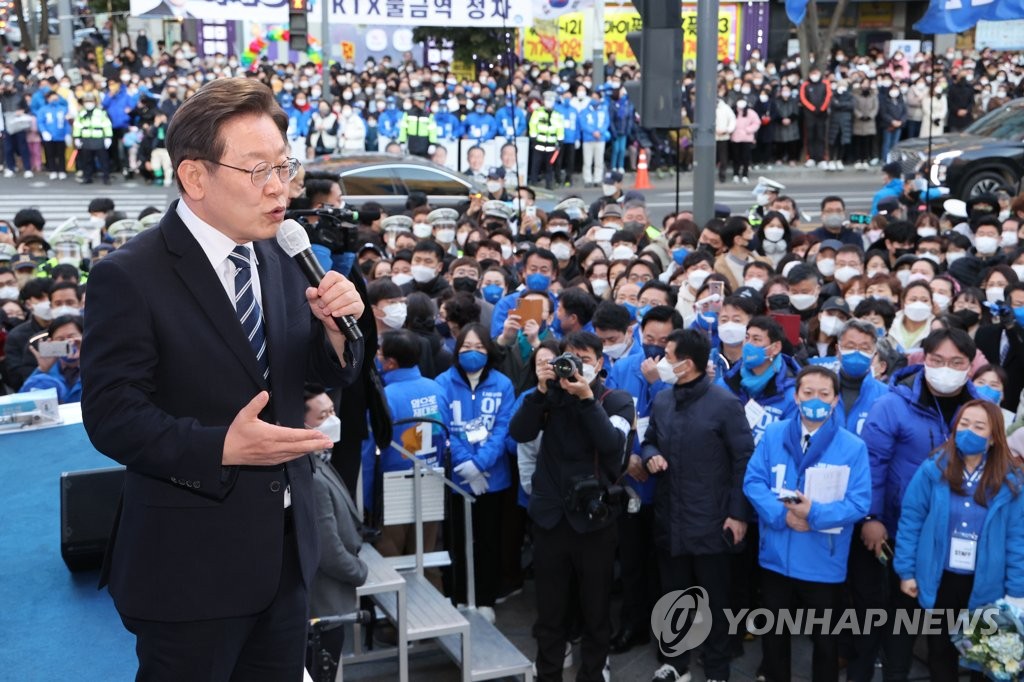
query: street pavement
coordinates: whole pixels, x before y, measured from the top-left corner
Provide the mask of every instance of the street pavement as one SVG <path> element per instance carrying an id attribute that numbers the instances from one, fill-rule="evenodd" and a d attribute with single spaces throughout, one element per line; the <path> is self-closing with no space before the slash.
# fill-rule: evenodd
<path id="1" fill-rule="evenodd" d="M 0 218 L 11 219 L 20 208 L 33 207 L 40 209 L 47 221 L 55 226 L 72 216 L 84 216 L 90 200 L 95 197 L 111 197 L 117 210 L 123 211 L 130 217 L 136 217 L 141 210 L 149 206 L 164 208 L 177 196 L 177 188 L 147 185 L 140 180 L 124 180 L 116 176 L 109 187 L 100 183 L 82 185 L 70 178 L 64 181 L 48 180 L 45 174 L 37 174 L 34 178 L 26 179 L 20 177 L 0 179 Z M 716 183 L 715 202 L 727 205 L 737 214 L 745 214 L 754 202 L 751 192 L 758 176 L 765 175 L 786 185 L 784 193 L 794 198 L 801 213 L 806 214 L 805 222 L 817 222 L 821 197 L 836 193 L 844 198 L 851 212 L 865 212 L 870 208 L 872 195 L 882 186 L 881 172 L 876 169 L 865 172 L 850 170 L 839 172 L 827 172 L 815 169 L 777 167 L 771 170 L 752 171 L 750 184 Z M 651 217 L 655 224 L 660 224 L 661 216 L 673 211 L 677 205 L 674 176 L 660 179 L 651 175 L 652 189 L 644 190 Z M 691 207 L 694 199 L 692 172 L 680 174 L 678 206 L 682 209 Z M 555 189 L 555 193 L 561 196 L 576 194 L 591 202 L 601 194 L 598 189 L 580 187 Z M 623 185 L 626 190 L 634 187 L 635 175 L 628 173 Z"/>

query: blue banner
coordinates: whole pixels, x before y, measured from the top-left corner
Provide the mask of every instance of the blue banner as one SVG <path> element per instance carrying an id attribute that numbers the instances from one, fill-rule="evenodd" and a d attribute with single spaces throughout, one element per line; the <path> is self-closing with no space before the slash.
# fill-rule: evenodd
<path id="1" fill-rule="evenodd" d="M 792 23 L 799 26 L 805 18 L 808 0 L 785 0 L 785 8 L 787 16 Z"/>
<path id="2" fill-rule="evenodd" d="M 931 0 L 928 9 L 922 19 L 913 26 L 916 31 L 926 34 L 951 34 L 960 33 L 973 27 L 981 20 L 996 21 L 1018 19 L 1024 19 L 1024 0 Z M 787 0 L 787 14 L 789 11 L 789 0 Z"/>

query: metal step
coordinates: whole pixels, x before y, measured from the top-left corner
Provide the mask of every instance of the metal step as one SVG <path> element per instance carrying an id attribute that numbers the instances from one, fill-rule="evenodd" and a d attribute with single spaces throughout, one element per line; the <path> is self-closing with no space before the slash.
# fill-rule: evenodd
<path id="1" fill-rule="evenodd" d="M 473 609 L 464 609 L 460 611 L 469 623 L 470 653 L 470 681 L 489 680 L 507 677 L 522 676 L 524 682 L 530 682 L 533 678 L 532 662 L 493 625 Z M 462 643 L 457 636 L 443 636 L 438 639 L 438 645 L 462 668 Z"/>
<path id="2" fill-rule="evenodd" d="M 436 551 L 423 553 L 423 563 L 425 568 L 439 568 L 451 565 L 451 559 L 448 551 Z M 393 569 L 397 571 L 410 571 L 414 569 L 416 564 L 416 555 L 389 556 L 383 559 Z"/>
<path id="3" fill-rule="evenodd" d="M 469 632 L 469 624 L 465 617 L 451 604 L 450 600 L 441 594 L 423 577 L 413 572 L 402 574 L 406 582 L 405 593 L 407 602 L 406 607 L 406 629 L 408 641 L 412 641 L 451 635 L 462 635 Z M 395 621 L 398 616 L 397 600 L 394 592 L 375 595 L 375 601 L 391 620 Z"/>

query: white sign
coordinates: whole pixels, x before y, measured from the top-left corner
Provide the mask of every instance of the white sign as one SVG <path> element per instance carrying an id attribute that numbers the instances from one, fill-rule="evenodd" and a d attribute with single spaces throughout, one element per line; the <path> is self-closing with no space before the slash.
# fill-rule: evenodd
<path id="1" fill-rule="evenodd" d="M 975 45 L 977 49 L 991 48 L 998 50 L 1015 50 L 1024 48 L 1024 20 L 989 21 L 983 20 L 978 22 L 975 32 Z"/>

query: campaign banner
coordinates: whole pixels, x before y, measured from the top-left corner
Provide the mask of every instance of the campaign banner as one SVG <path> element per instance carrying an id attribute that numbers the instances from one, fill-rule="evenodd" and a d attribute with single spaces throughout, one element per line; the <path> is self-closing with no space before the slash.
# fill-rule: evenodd
<path id="1" fill-rule="evenodd" d="M 311 18 L 318 18 L 321 12 L 319 2 L 329 2 L 331 23 L 376 26 L 398 25 L 405 26 L 520 27 L 528 26 L 533 20 L 533 0 L 311 0 L 308 7 Z M 137 17 L 154 18 L 237 19 L 242 16 L 248 21 L 259 23 L 280 23 L 288 21 L 287 0 L 130 0 L 130 14 Z"/>
<path id="2" fill-rule="evenodd" d="M 924 34 L 954 34 L 963 32 L 973 27 L 981 20 L 998 21 L 1024 19 L 1024 0 L 931 0 L 925 15 L 913 26 L 914 30 Z"/>

